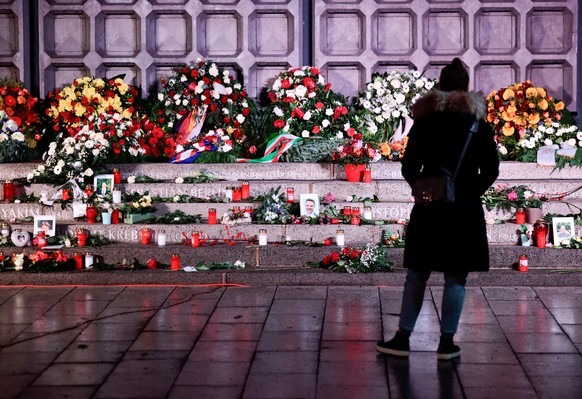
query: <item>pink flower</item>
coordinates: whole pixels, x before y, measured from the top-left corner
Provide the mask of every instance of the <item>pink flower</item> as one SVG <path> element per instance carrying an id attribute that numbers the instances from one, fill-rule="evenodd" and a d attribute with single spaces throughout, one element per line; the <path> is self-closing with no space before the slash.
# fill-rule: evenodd
<path id="1" fill-rule="evenodd" d="M 507 196 L 510 201 L 514 201 L 518 199 L 518 195 L 515 191 L 511 191 Z"/>

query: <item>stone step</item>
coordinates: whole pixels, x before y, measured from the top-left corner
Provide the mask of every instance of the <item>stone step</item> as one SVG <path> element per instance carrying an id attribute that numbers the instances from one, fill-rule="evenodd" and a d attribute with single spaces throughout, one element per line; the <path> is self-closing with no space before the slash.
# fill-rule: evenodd
<path id="1" fill-rule="evenodd" d="M 236 241 L 233 246 L 222 243 L 215 245 L 205 245 L 195 248 L 178 244 L 170 244 L 161 248 L 154 244 L 144 245 L 133 243 L 115 243 L 98 248 L 88 247 L 63 247 L 63 251 L 71 255 L 76 252 L 93 253 L 101 263 L 116 264 L 124 259 L 130 262 L 134 259 L 143 264 L 149 259 L 154 259 L 159 263 L 168 267 L 172 254 L 180 254 L 181 266 L 194 266 L 199 262 L 211 263 L 243 261 L 249 270 L 260 270 L 303 269 L 311 267 L 310 263 L 317 263 L 334 251 L 340 250 L 339 246 L 315 246 L 275 244 L 271 243 L 266 246 L 251 245 L 244 241 Z M 528 247 L 505 245 L 490 245 L 490 265 L 492 269 L 512 269 L 517 264 L 521 253 L 528 256 L 528 267 L 534 269 L 574 269 L 582 273 L 582 250 Z M 403 248 L 389 248 L 387 257 L 398 268 L 402 268 Z M 2 251 L 7 256 L 13 253 L 21 253 L 23 249 L 14 247 L 3 247 Z M 29 255 L 35 251 L 35 247 L 29 247 L 24 250 Z M 472 261 L 469 254 L 466 262 Z"/>
<path id="2" fill-rule="evenodd" d="M 378 242 L 382 239 L 384 232 L 397 233 L 405 237 L 404 225 L 395 223 L 378 225 L 325 224 L 321 225 L 291 224 L 284 225 L 272 224 L 245 224 L 230 226 L 219 224 L 212 225 L 203 223 L 197 224 L 116 224 L 106 225 L 98 223 L 92 224 L 81 222 L 57 221 L 56 231 L 57 235 L 74 234 L 77 228 L 84 228 L 92 234 L 102 236 L 113 242 L 124 243 L 138 243 L 139 233 L 142 228 L 149 228 L 153 233 L 155 243 L 155 236 L 158 231 L 165 230 L 168 243 L 181 243 L 184 239 L 184 234 L 189 237 L 193 231 L 198 231 L 209 241 L 217 241 L 222 242 L 230 237 L 237 237 L 249 238 L 258 235 L 259 229 L 265 229 L 267 233 L 267 239 L 269 243 L 289 241 L 294 241 L 322 243 L 325 238 L 334 238 L 338 229 L 345 230 L 345 245 L 361 245 Z M 489 244 L 515 245 L 518 241 L 517 231 L 519 227 L 514 223 L 502 223 L 486 225 Z M 12 230 L 19 229 L 32 233 L 34 229 L 32 223 L 11 224 Z M 582 226 L 576 226 L 576 236 L 582 236 Z M 531 223 L 528 228 L 532 230 Z"/>

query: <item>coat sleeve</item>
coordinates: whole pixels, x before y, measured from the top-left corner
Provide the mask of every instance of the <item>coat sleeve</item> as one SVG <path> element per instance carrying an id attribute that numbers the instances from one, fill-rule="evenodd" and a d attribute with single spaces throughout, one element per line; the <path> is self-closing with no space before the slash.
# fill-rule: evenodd
<path id="1" fill-rule="evenodd" d="M 491 126 L 486 122 L 482 120 L 479 125 L 479 129 L 477 135 L 479 138 L 479 152 L 480 156 L 479 169 L 479 176 L 477 189 L 479 190 L 480 195 L 483 195 L 486 191 L 496 180 L 499 174 L 499 167 L 500 163 L 496 144 Z"/>
<path id="2" fill-rule="evenodd" d="M 415 180 L 419 178 L 422 165 L 421 159 L 423 159 L 421 154 L 422 148 L 420 144 L 420 134 L 421 130 L 420 126 L 420 122 L 415 121 L 409 132 L 405 153 L 401 161 L 401 171 L 402 175 L 409 185 L 413 184 Z"/>

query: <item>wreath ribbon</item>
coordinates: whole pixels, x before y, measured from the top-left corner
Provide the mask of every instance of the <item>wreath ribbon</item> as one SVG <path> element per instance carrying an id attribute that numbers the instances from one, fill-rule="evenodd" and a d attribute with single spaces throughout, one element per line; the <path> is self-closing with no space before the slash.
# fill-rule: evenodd
<path id="1" fill-rule="evenodd" d="M 280 156 L 288 150 L 297 142 L 301 140 L 301 138 L 290 134 L 281 134 L 269 141 L 265 150 L 264 157 L 257 159 L 239 158 L 235 161 L 238 163 L 269 163 L 278 162 Z"/>

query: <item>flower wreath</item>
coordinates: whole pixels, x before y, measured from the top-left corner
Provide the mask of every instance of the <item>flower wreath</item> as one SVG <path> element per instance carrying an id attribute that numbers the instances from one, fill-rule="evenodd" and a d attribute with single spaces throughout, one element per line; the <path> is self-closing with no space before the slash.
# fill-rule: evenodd
<path id="1" fill-rule="evenodd" d="M 0 110 L 3 110 L 9 118 L 13 120 L 24 135 L 29 147 L 34 148 L 37 142 L 41 137 L 39 121 L 39 115 L 37 111 L 38 102 L 38 98 L 32 96 L 24 86 L 22 82 L 16 81 L 9 78 L 0 79 Z"/>
<path id="2" fill-rule="evenodd" d="M 118 114 L 125 119 L 132 119 L 136 110 L 134 106 L 135 99 L 139 96 L 136 88 L 123 82 L 121 78 L 104 79 L 92 77 L 83 77 L 75 80 L 73 84 L 55 92 L 50 92 L 47 97 L 48 105 L 46 112 L 47 116 L 52 119 L 53 129 L 56 133 L 66 131 L 71 136 L 75 136 L 88 122 L 90 117 L 102 114 Z"/>
<path id="3" fill-rule="evenodd" d="M 21 162 L 28 160 L 30 152 L 26 142 L 24 134 L 20 130 L 17 124 L 17 122 L 10 118 L 4 110 L 0 110 L 0 163 Z"/>
<path id="4" fill-rule="evenodd" d="M 518 142 L 526 136 L 528 131 L 535 130 L 539 125 L 550 126 L 554 122 L 562 121 L 565 106 L 563 102 L 554 100 L 552 96 L 549 96 L 546 89 L 541 87 L 535 87 L 529 79 L 522 83 L 517 83 L 501 89 L 492 91 L 486 98 L 487 106 L 487 121 L 491 123 L 496 135 L 495 136 L 500 154 L 504 159 L 515 159 L 518 155 L 519 149 Z"/>
<path id="5" fill-rule="evenodd" d="M 419 71 L 407 71 L 403 72 L 396 70 L 389 72 L 373 73 L 371 81 L 366 84 L 366 90 L 358 94 L 355 100 L 356 107 L 362 111 L 364 120 L 372 140 L 379 142 L 382 155 L 390 160 L 402 158 L 407 142 L 406 134 L 395 134 L 396 129 L 400 127 L 403 132 L 409 126 L 404 126 L 405 122 L 411 115 L 411 108 L 418 98 L 425 94 L 435 86 L 436 80 L 424 77 Z"/>
<path id="6" fill-rule="evenodd" d="M 211 60 L 199 59 L 191 66 L 181 64 L 173 69 L 173 74 L 167 79 L 161 81 L 161 88 L 149 119 L 162 128 L 164 135 L 158 138 L 163 141 L 158 144 L 162 146 L 173 143 L 165 139 L 173 137 L 176 155 L 173 162 L 194 162 L 203 152 L 208 153 L 221 149 L 223 153 L 240 151 L 242 144 L 246 141 L 245 130 L 247 118 L 251 113 L 251 103 L 242 85 L 226 70 L 220 67 Z M 209 143 L 215 140 L 229 143 L 212 149 Z M 163 149 L 165 155 L 173 152 Z M 147 134 L 145 140 L 150 140 Z"/>
<path id="7" fill-rule="evenodd" d="M 359 125 L 354 117 L 353 113 L 349 112 L 346 99 L 330 90 L 331 85 L 327 83 L 317 68 L 309 66 L 304 66 L 300 68 L 291 68 L 279 74 L 266 92 L 272 104 L 269 109 L 276 117 L 273 123 L 276 130 L 297 135 L 303 138 L 321 138 L 325 139 L 334 138 L 342 139 L 348 136 L 352 137 Z"/>

